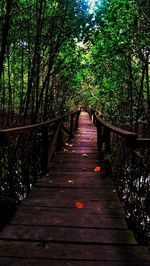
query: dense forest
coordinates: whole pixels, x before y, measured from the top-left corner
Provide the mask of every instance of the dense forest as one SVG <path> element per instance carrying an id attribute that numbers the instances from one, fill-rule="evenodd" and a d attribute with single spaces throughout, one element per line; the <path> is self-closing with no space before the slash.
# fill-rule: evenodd
<path id="1" fill-rule="evenodd" d="M 104 112 L 107 119 L 116 124 L 126 124 L 126 128 L 133 130 L 145 135 L 143 128 L 147 128 L 150 120 L 149 62 L 150 49 L 149 45 L 150 35 L 150 5 L 148 0 L 99 0 L 95 1 L 81 0 L 58 0 L 54 1 L 44 0 L 0 0 L 0 96 L 1 128 L 10 127 L 45 120 L 74 109 L 81 105 L 93 107 Z"/>

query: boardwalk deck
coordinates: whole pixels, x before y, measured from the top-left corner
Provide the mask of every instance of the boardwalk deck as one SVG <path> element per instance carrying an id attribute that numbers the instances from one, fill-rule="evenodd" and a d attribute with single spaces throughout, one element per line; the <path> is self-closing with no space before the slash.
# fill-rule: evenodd
<path id="1" fill-rule="evenodd" d="M 98 158 L 101 156 L 97 150 L 96 137 L 96 129 L 91 122 L 87 113 L 82 112 L 80 118 L 78 131 L 74 140 L 70 144 L 65 147 L 64 151 L 58 153 L 50 168 L 49 176 L 44 177 L 36 185 L 31 193 L 18 209 L 14 218 L 10 224 L 0 233 L 0 266 L 35 266 L 45 266 L 49 265 L 56 266 L 82 266 L 86 264 L 88 266 L 128 266 L 133 265 L 146 266 L 150 265 L 150 247 L 138 246 L 132 232 L 129 230 L 125 221 L 125 215 L 113 186 L 111 178 L 105 175 L 104 162 Z M 97 173 L 94 169 L 100 170 Z"/>

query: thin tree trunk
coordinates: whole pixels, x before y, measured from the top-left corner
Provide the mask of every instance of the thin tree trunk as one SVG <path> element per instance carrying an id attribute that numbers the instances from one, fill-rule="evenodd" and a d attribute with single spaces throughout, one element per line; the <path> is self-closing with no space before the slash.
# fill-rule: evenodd
<path id="1" fill-rule="evenodd" d="M 2 100 L 3 112 L 5 112 L 5 78 L 4 71 L 3 69 L 2 78 L 3 76 L 2 89 Z"/>
<path id="2" fill-rule="evenodd" d="M 45 89 L 46 89 L 48 84 L 49 84 L 50 80 L 51 72 L 54 62 L 57 56 L 57 55 L 62 43 L 64 42 L 65 38 L 64 36 L 63 40 L 61 39 L 63 31 L 64 23 L 66 18 L 67 8 L 67 0 L 65 3 L 64 15 L 62 19 L 60 27 L 59 26 L 60 31 L 59 31 L 57 36 L 58 36 L 50 50 L 49 53 L 48 69 L 47 74 L 43 83 L 43 85 L 40 93 L 38 103 L 37 101 L 36 109 L 34 115 L 32 119 L 32 122 L 35 123 L 37 119 L 38 114 L 41 104 Z"/>
<path id="3" fill-rule="evenodd" d="M 44 0 L 40 0 L 39 13 L 39 15 L 37 21 L 36 33 L 35 44 L 34 53 L 32 63 L 29 80 L 28 83 L 28 87 L 26 100 L 26 104 L 24 116 L 24 121 L 25 121 L 29 110 L 29 106 L 31 95 L 32 97 L 32 103 L 31 107 L 32 111 L 32 117 L 33 115 L 35 106 L 36 98 L 35 100 L 36 93 L 35 95 L 36 76 L 36 72 L 37 62 L 39 63 L 38 57 L 41 55 L 39 55 L 40 53 L 39 48 L 40 44 L 41 32 L 41 23 L 42 13 L 43 7 L 42 9 L 43 1 Z M 37 7 L 38 5 L 38 0 L 37 2 Z M 39 76 L 39 73 L 38 74 Z"/>
<path id="4" fill-rule="evenodd" d="M 144 81 L 146 66 L 146 65 L 145 63 L 142 67 L 142 72 L 141 81 L 139 93 L 138 98 L 137 115 L 136 113 L 136 125 L 138 123 L 139 115 L 140 108 L 142 104 L 143 96 Z"/>
<path id="5" fill-rule="evenodd" d="M 133 87 L 134 79 L 132 71 L 132 67 L 131 58 L 129 54 L 128 59 L 128 63 L 129 79 L 129 91 L 130 107 L 130 118 L 131 130 L 133 130 L 133 119 L 134 121 L 133 114 L 133 92 L 134 94 Z"/>
<path id="6" fill-rule="evenodd" d="M 23 106 L 23 102 L 24 90 L 24 51 L 22 46 L 22 53 L 21 68 L 21 85 L 20 100 L 20 113 L 21 111 Z"/>
<path id="7" fill-rule="evenodd" d="M 8 125 L 11 120 L 12 116 L 12 92 L 11 81 L 11 77 L 10 64 L 9 53 L 9 49 L 7 49 L 7 55 L 8 69 L 8 93 L 9 97 L 8 100 L 9 98 L 8 103 L 8 119 L 7 123 Z M 10 117 L 10 121 L 9 120 Z"/>
<path id="8" fill-rule="evenodd" d="M 147 101 L 148 111 L 150 111 L 150 94 L 149 79 L 149 55 L 148 53 L 146 60 L 146 80 L 147 94 Z"/>
<path id="9" fill-rule="evenodd" d="M 10 1 L 7 1 L 6 11 L 5 20 L 4 26 L 2 30 L 2 45 L 0 55 L 0 79 L 1 81 L 1 77 L 3 70 L 3 66 L 5 58 L 7 44 L 8 38 L 9 29 L 10 21 L 10 14 L 13 0 L 8 0 Z"/>

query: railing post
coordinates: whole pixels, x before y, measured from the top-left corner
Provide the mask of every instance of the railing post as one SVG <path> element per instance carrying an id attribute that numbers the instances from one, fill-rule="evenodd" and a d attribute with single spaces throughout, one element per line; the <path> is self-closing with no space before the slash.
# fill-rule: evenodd
<path id="1" fill-rule="evenodd" d="M 47 173 L 48 163 L 48 126 L 46 126 L 42 128 L 42 156 L 41 161 L 42 171 L 43 175 L 45 173 Z"/>
<path id="2" fill-rule="evenodd" d="M 95 126 L 96 124 L 96 114 L 97 113 L 93 112 L 93 121 L 92 121 Z"/>
<path id="3" fill-rule="evenodd" d="M 101 151 L 102 150 L 103 140 L 102 130 L 102 126 L 98 120 L 96 120 L 97 134 L 98 149 L 99 150 Z"/>
<path id="4" fill-rule="evenodd" d="M 70 128 L 70 138 L 74 138 L 73 132 L 74 130 L 74 114 L 71 114 Z"/>
<path id="5" fill-rule="evenodd" d="M 76 112 L 75 117 L 75 132 L 78 128 L 78 123 L 80 114 L 80 110 Z"/>
<path id="6" fill-rule="evenodd" d="M 106 153 L 110 154 L 111 152 L 110 137 L 110 129 L 105 127 L 104 130 L 104 134 L 105 148 L 105 153 Z"/>
<path id="7" fill-rule="evenodd" d="M 9 144 L 8 143 L 8 139 L 6 135 L 4 135 L 6 134 L 0 131 L 0 146 L 5 145 Z"/>
<path id="8" fill-rule="evenodd" d="M 58 131 L 57 142 L 57 146 L 56 150 L 60 151 L 62 149 L 64 142 L 63 134 L 62 129 L 62 123 L 58 125 Z"/>

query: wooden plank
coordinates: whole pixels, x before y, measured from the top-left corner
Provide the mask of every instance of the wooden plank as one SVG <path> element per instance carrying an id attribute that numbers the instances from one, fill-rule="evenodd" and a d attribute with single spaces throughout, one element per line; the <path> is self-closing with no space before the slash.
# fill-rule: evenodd
<path id="1" fill-rule="evenodd" d="M 75 139 L 71 140 L 70 143 L 79 143 L 77 142 L 85 143 L 83 142 L 87 143 L 87 142 L 92 144 L 93 143 L 97 143 L 97 133 L 96 132 L 91 135 L 93 136 L 87 136 L 89 135 L 85 136 L 87 135 L 83 136 L 83 135 L 78 133 L 77 135 L 76 133 Z"/>
<path id="2" fill-rule="evenodd" d="M 71 187 L 78 188 L 76 187 L 83 188 L 97 188 L 102 186 L 107 188 L 111 186 L 112 189 L 113 184 L 112 180 L 108 178 L 106 181 L 106 178 L 102 175 L 101 174 L 98 178 L 90 177 L 87 183 L 87 178 L 82 178 L 82 179 L 78 177 L 76 171 L 74 176 L 72 173 L 68 174 L 64 174 L 63 177 L 55 173 L 55 175 L 50 175 L 49 178 L 45 177 L 46 178 L 43 178 L 36 183 L 35 187 L 46 187 Z"/>
<path id="3" fill-rule="evenodd" d="M 86 200 L 82 201 L 86 209 L 89 213 L 89 216 L 92 215 L 94 214 L 92 213 L 97 213 L 97 215 L 102 215 L 106 218 L 108 218 L 104 216 L 112 216 L 118 218 L 122 218 L 126 215 L 125 214 L 119 203 L 116 201 L 111 201 L 101 200 L 97 201 L 93 200 L 94 201 Z M 28 208 L 35 207 L 48 207 L 53 209 L 48 211 L 50 215 L 57 215 L 58 209 L 59 208 L 68 208 L 68 215 L 72 214 L 71 209 L 75 208 L 75 205 L 77 201 L 77 200 L 70 199 L 72 200 L 62 199 L 61 201 L 50 199 L 47 200 L 46 198 L 41 199 L 37 198 L 38 199 L 33 198 L 26 201 L 24 201 L 23 206 L 30 207 Z M 83 216 L 85 212 L 82 212 Z M 65 212 L 64 215 L 66 215 Z M 108 207 L 109 205 L 109 209 Z"/>
<path id="4" fill-rule="evenodd" d="M 87 181 L 88 183 L 88 180 L 92 180 L 96 182 L 99 180 L 105 180 L 105 182 L 109 181 L 109 182 L 111 181 L 112 183 L 112 179 L 108 176 L 107 177 L 103 174 L 100 172 L 77 172 L 73 171 L 73 173 L 71 169 L 69 170 L 71 171 L 63 172 L 64 173 L 60 172 L 53 172 L 51 171 L 48 175 L 48 177 L 53 178 L 51 177 L 56 178 L 56 177 L 58 178 L 62 178 L 62 180 L 67 177 L 70 176 L 71 176 L 79 180 L 83 180 L 83 179 Z"/>
<path id="5" fill-rule="evenodd" d="M 11 224 L 30 225 L 56 226 L 84 227 L 95 228 L 121 229 L 127 229 L 127 225 L 123 216 L 120 217 L 119 213 L 115 213 L 110 209 L 106 209 L 109 211 L 105 211 L 100 209 L 98 213 L 95 208 L 95 210 L 88 208 L 80 209 L 76 209 L 76 202 L 80 201 L 78 199 L 72 203 L 74 203 L 71 208 L 49 207 L 36 207 L 24 206 L 16 212 L 15 218 L 12 220 Z M 84 205 L 84 201 L 83 202 Z"/>
<path id="6" fill-rule="evenodd" d="M 60 168 L 67 168 L 69 167 L 71 171 L 75 170 L 79 168 L 86 167 L 84 166 L 88 167 L 88 166 L 93 169 L 93 172 L 95 172 L 95 168 L 96 166 L 100 166 L 101 168 L 103 167 L 104 169 L 104 163 L 100 162 L 102 161 L 94 162 L 95 161 L 91 162 L 88 160 L 78 160 L 78 163 L 75 162 L 74 164 L 70 159 L 68 160 L 66 160 L 64 165 L 64 162 L 59 162 L 58 164 L 58 161 L 53 161 L 50 165 L 50 169 L 51 171 L 52 167 L 55 167 L 59 169 Z M 71 169 L 74 167 L 76 169 Z M 101 172 L 101 169 L 98 171 Z"/>
<path id="7" fill-rule="evenodd" d="M 92 147 L 96 148 L 97 151 L 97 143 L 95 141 L 91 142 L 89 140 L 87 141 L 82 142 L 84 141 L 77 141 L 73 143 L 73 142 L 68 145 L 65 145 L 66 150 L 67 149 L 71 149 L 70 150 L 75 148 L 78 149 L 82 146 L 82 147 L 87 148 Z M 71 145 L 73 146 L 68 146 Z"/>
<path id="8" fill-rule="evenodd" d="M 65 163 L 70 162 L 68 163 L 76 164 L 80 162 L 80 163 L 83 162 L 85 163 L 85 161 L 88 165 L 88 163 L 92 164 L 92 163 L 94 164 L 99 163 L 103 164 L 102 160 L 101 162 L 99 158 L 89 157 L 87 156 L 89 155 L 85 155 L 81 156 L 77 156 L 79 157 L 71 156 L 68 158 L 66 155 L 65 158 L 63 156 L 62 158 L 57 156 L 54 158 L 53 162 L 61 163 Z"/>
<path id="9" fill-rule="evenodd" d="M 98 150 L 95 144 L 95 146 L 93 145 L 89 145 L 88 147 L 88 145 L 84 147 L 85 146 L 80 145 L 76 145 L 76 146 L 69 147 L 65 147 L 64 151 L 65 149 L 66 151 L 66 149 L 70 151 L 75 150 L 81 150 L 79 149 L 83 150 L 81 149 L 89 150 L 89 152 L 96 152 L 94 153 L 98 152 Z"/>
<path id="10" fill-rule="evenodd" d="M 30 197 L 31 198 L 39 198 L 44 199 L 42 198 L 47 198 L 47 200 L 53 198 L 53 200 L 59 200 L 59 201 L 64 198 L 69 199 L 74 199 L 80 198 L 84 200 L 99 200 L 106 199 L 106 197 L 109 201 L 114 200 L 118 201 L 118 197 L 117 195 L 113 190 L 112 188 L 104 188 L 100 189 L 94 188 L 77 188 L 71 187 L 73 188 L 67 187 L 63 187 L 63 190 L 58 187 L 59 188 L 51 187 L 52 188 L 44 187 L 36 187 L 38 188 L 34 188 Z"/>
<path id="11" fill-rule="evenodd" d="M 76 260 L 72 261 L 74 260 L 62 260 L 38 259 L 33 259 L 15 258 L 10 258 L 2 257 L 4 258 L 0 258 L 1 265 L 6 266 L 38 266 L 51 266 L 49 265 L 58 266 L 85 266 L 85 264 L 88 266 L 114 266 L 114 261 L 98 261 Z M 118 261 L 120 262 L 115 262 L 115 266 L 141 266 L 141 262 L 135 261 L 134 262 L 132 261 L 124 262 L 126 261 Z M 149 262 L 142 262 L 142 266 L 149 266 Z"/>
<path id="12" fill-rule="evenodd" d="M 136 244 L 133 234 L 131 231 L 110 229 L 111 230 L 105 229 L 77 228 L 61 227 L 31 226 L 9 225 L 7 229 L 3 230 L 0 239 L 26 240 L 35 241 L 59 242 L 79 243 L 83 243 L 85 242 L 88 244 L 96 243 L 103 244 Z"/>
<path id="13" fill-rule="evenodd" d="M 70 168 L 72 172 L 88 172 L 86 171 L 90 172 L 94 172 L 94 169 L 99 166 L 100 167 L 101 167 L 101 172 L 103 172 L 104 174 L 105 170 L 103 166 L 102 168 L 101 165 L 101 163 L 97 162 L 99 163 L 88 163 L 88 164 L 85 162 L 75 164 L 69 163 L 63 164 L 65 163 L 60 163 L 54 162 L 52 165 L 51 163 L 50 172 L 61 172 L 59 171 L 63 172 L 67 172 L 70 171 Z"/>
<path id="14" fill-rule="evenodd" d="M 59 151 L 61 152 L 57 152 L 56 156 L 56 160 L 58 158 L 67 158 L 65 159 L 70 158 L 79 158 L 81 160 L 83 158 L 84 154 L 86 154 L 88 158 L 94 158 L 98 160 L 100 159 L 101 154 L 98 152 L 88 153 L 88 154 L 85 152 L 73 153 L 69 153 L 65 152 L 64 154 L 64 151 Z M 65 153 L 65 157 L 64 155 Z"/>
<path id="15" fill-rule="evenodd" d="M 63 181 L 65 179 L 63 178 L 73 177 L 77 179 L 78 180 L 86 180 L 88 184 L 88 180 L 92 180 L 96 182 L 103 180 L 105 180 L 106 184 L 107 182 L 111 182 L 112 184 L 112 179 L 110 177 L 106 176 L 103 174 L 99 172 L 85 172 L 87 171 L 79 172 L 74 172 L 76 171 L 72 172 L 70 169 L 70 171 L 64 172 L 51 172 L 47 175 L 51 178 L 62 178 Z"/>
<path id="16" fill-rule="evenodd" d="M 94 148 L 89 148 L 91 149 L 84 147 L 82 147 L 79 149 L 80 148 L 76 149 L 77 148 L 72 149 L 68 150 L 70 149 L 65 149 L 64 154 L 68 153 L 72 154 L 70 153 L 80 153 L 81 154 L 86 153 L 91 154 L 89 153 L 94 154 L 92 153 L 98 154 L 98 153 L 97 149 L 93 147 Z M 60 152 L 56 153 L 59 154 L 59 153 Z"/>
<path id="17" fill-rule="evenodd" d="M 60 259 L 62 260 L 56 259 L 33 259 L 15 258 L 10 258 L 2 257 L 4 258 L 0 258 L 0 261 L 1 265 L 6 266 L 52 266 L 85 266 L 86 263 L 86 266 L 114 266 L 114 261 L 108 261 L 96 260 L 90 261 L 92 260 L 77 260 L 79 259 L 74 260 Z M 129 261 L 115 261 L 115 266 L 149 266 L 149 262 L 144 261 L 143 260 L 141 265 L 141 261 L 131 261 L 127 260 Z"/>
<path id="18" fill-rule="evenodd" d="M 126 260 L 135 261 L 140 261 L 142 266 L 143 261 L 147 261 L 150 263 L 150 246 L 143 247 L 145 246 L 140 246 L 130 245 L 131 246 L 120 245 L 75 245 L 67 243 L 62 244 L 58 243 L 54 243 L 32 242 L 12 241 L 0 240 L 0 256 L 5 257 L 3 256 L 8 256 L 8 249 L 9 251 L 9 256 L 13 257 L 28 258 L 40 258 L 60 260 L 64 259 L 71 260 L 91 260 L 96 261 L 94 260 L 109 261 L 121 261 L 119 260 L 128 261 Z"/>

